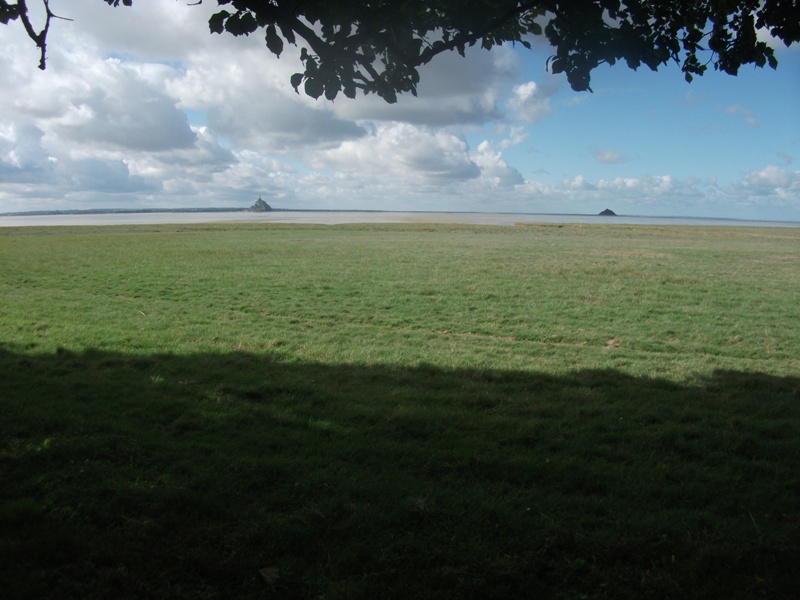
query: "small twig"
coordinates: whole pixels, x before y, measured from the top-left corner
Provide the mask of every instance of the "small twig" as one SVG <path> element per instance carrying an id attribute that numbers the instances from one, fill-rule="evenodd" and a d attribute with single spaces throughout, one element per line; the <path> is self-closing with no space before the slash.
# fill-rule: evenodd
<path id="1" fill-rule="evenodd" d="M 46 17 L 45 24 L 42 30 L 37 34 L 28 16 L 28 8 L 25 0 L 18 0 L 18 14 L 25 30 L 31 40 L 33 40 L 40 49 L 40 56 L 39 69 L 45 70 L 46 66 L 46 50 L 47 36 L 51 20 L 56 19 L 71 21 L 70 19 L 56 15 L 52 12 L 49 6 L 49 0 L 42 0 L 45 10 Z"/>
<path id="2" fill-rule="evenodd" d="M 753 524 L 757 532 L 760 534 L 762 533 L 760 528 L 758 526 L 751 512 L 748 513 Z"/>

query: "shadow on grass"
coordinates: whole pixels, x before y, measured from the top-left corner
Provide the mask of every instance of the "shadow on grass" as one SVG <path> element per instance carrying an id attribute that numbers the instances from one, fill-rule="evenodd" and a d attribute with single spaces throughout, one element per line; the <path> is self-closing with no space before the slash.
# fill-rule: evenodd
<path id="1" fill-rule="evenodd" d="M 8 598 L 80 597 L 571 598 L 791 598 L 800 588 L 800 417 L 800 378 L 717 371 L 712 377 L 685 384 L 629 376 L 615 371 L 577 371 L 560 377 L 541 373 L 305 364 L 270 355 L 248 353 L 143 356 L 96 351 L 43 355 L 5 346 L 0 352 L 2 455 L 0 573 Z"/>

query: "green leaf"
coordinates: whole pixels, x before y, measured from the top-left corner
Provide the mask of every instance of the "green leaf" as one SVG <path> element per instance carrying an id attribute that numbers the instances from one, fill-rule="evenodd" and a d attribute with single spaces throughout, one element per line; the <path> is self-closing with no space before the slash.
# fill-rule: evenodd
<path id="1" fill-rule="evenodd" d="M 299 87 L 303 81 L 304 75 L 301 73 L 294 73 L 290 79 L 291 84 L 296 92 L 299 93 Z"/>
<path id="2" fill-rule="evenodd" d="M 776 69 L 778 65 L 778 61 L 777 60 L 772 52 L 770 52 L 767 58 L 769 66 L 773 69 Z"/>
<path id="3" fill-rule="evenodd" d="M 391 89 L 383 89 L 379 94 L 387 103 L 392 104 L 397 103 L 397 96 L 395 91 Z"/>
<path id="4" fill-rule="evenodd" d="M 278 26 L 282 35 L 289 44 L 296 44 L 296 38 L 294 32 L 291 27 L 278 23 Z"/>
<path id="5" fill-rule="evenodd" d="M 332 101 L 335 99 L 341 89 L 341 85 L 338 79 L 330 79 L 325 86 L 325 96 L 327 100 Z"/>
<path id="6" fill-rule="evenodd" d="M 257 22 L 254 16 L 248 12 L 230 15 L 225 22 L 225 30 L 235 36 L 248 35 L 257 29 Z"/>
<path id="7" fill-rule="evenodd" d="M 279 58 L 284 46 L 283 40 L 277 31 L 274 25 L 270 24 L 266 29 L 266 43 L 269 50 Z"/>
<path id="8" fill-rule="evenodd" d="M 228 11 L 223 10 L 217 13 L 216 13 L 210 17 L 209 22 L 209 28 L 212 33 L 216 33 L 221 34 L 224 30 L 224 24 L 226 19 L 232 15 Z"/>
<path id="9" fill-rule="evenodd" d="M 322 95 L 324 91 L 324 87 L 322 83 L 319 79 L 312 78 L 308 78 L 305 82 L 304 89 L 305 93 L 312 98 L 317 99 Z"/>

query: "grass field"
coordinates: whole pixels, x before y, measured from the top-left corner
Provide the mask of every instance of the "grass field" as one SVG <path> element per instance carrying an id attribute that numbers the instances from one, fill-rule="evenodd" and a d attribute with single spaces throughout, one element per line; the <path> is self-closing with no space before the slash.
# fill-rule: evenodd
<path id="1" fill-rule="evenodd" d="M 0 578 L 3 598 L 710 598 L 797 598 L 800 576 L 800 235 L 798 229 L 527 225 L 510 228 L 450 225 L 319 226 L 164 226 L 0 229 Z"/>

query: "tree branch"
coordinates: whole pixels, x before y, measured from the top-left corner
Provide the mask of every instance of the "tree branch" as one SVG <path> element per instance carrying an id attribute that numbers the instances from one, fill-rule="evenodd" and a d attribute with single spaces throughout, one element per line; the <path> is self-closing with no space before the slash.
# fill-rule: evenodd
<path id="1" fill-rule="evenodd" d="M 40 50 L 40 56 L 39 69 L 46 70 L 46 55 L 47 35 L 49 31 L 50 22 L 54 18 L 65 20 L 71 20 L 54 14 L 50 9 L 49 4 L 49 0 L 42 0 L 46 15 L 45 24 L 42 30 L 37 34 L 28 16 L 28 8 L 25 0 L 18 0 L 16 5 L 10 5 L 6 2 L 2 2 L 2 8 L 8 10 L 12 8 L 16 8 L 16 14 L 10 18 L 19 17 L 28 36 L 36 45 Z"/>
<path id="2" fill-rule="evenodd" d="M 418 59 L 414 63 L 406 66 L 415 67 L 427 63 L 440 53 L 464 46 L 473 44 L 488 34 L 497 29 L 526 12 L 542 4 L 539 0 L 536 0 L 519 5 L 493 20 L 480 30 L 466 35 L 457 35 L 449 41 L 437 47 L 430 47 L 419 55 Z"/>

